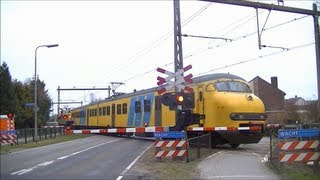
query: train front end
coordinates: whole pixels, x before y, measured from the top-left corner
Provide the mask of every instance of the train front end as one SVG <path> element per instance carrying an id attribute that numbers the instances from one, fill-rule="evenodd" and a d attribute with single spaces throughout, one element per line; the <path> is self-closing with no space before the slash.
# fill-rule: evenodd
<path id="1" fill-rule="evenodd" d="M 241 144 L 257 143 L 262 139 L 264 131 L 265 121 L 267 117 L 265 111 L 265 107 L 262 101 L 258 97 L 251 93 L 248 83 L 241 78 L 224 78 L 208 82 L 202 94 L 203 97 L 198 99 L 199 106 L 198 110 L 201 114 L 201 109 L 205 115 L 205 119 L 202 127 L 216 127 L 212 140 L 215 145 L 220 144 L 230 144 L 233 148 L 237 147 Z M 200 100 L 203 99 L 203 102 Z"/>

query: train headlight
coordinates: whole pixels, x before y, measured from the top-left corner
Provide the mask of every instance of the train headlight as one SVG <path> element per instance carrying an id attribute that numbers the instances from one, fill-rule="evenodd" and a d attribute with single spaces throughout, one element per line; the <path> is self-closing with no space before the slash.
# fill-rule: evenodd
<path id="1" fill-rule="evenodd" d="M 230 115 L 230 119 L 235 120 L 265 120 L 267 119 L 267 115 L 263 113 L 231 113 Z"/>

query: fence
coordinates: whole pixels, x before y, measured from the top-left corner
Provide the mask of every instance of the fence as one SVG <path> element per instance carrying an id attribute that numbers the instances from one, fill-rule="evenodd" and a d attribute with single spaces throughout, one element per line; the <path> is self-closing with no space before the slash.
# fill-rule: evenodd
<path id="1" fill-rule="evenodd" d="M 34 134 L 34 130 L 33 128 L 17 129 L 16 128 L 17 134 L 16 132 L 17 138 L 17 144 L 21 143 L 25 143 L 26 144 L 32 142 L 34 142 L 40 140 L 40 141 L 43 139 L 54 138 L 58 135 L 64 135 L 65 133 L 64 127 L 62 126 L 49 126 L 51 127 L 39 128 L 38 129 L 38 137 L 35 137 Z"/>

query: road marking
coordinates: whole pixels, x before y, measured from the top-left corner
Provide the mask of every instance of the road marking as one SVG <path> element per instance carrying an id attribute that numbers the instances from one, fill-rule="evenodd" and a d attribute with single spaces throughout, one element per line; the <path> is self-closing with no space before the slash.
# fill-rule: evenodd
<path id="1" fill-rule="evenodd" d="M 124 140 L 122 139 L 114 139 L 116 140 L 106 142 L 99 144 L 96 145 L 79 151 L 72 153 L 68 155 L 63 156 L 58 158 L 55 159 L 57 160 L 48 161 L 41 163 L 33 167 L 28 169 L 24 169 L 11 173 L 11 175 L 21 175 L 31 171 L 41 166 L 43 166 L 43 167 L 51 164 L 58 160 L 61 160 L 69 157 L 80 153 L 83 152 L 87 151 L 94 148 L 107 144 L 121 140 Z"/>
<path id="2" fill-rule="evenodd" d="M 123 177 L 131 168 L 142 155 L 149 149 L 154 145 L 152 143 L 148 148 L 143 151 L 139 156 L 135 158 L 133 162 L 131 162 L 131 163 L 120 175 L 116 180 L 121 180 Z"/>
<path id="3" fill-rule="evenodd" d="M 56 159 L 60 160 L 64 159 L 70 156 L 68 155 L 67 156 L 63 156 Z"/>
<path id="4" fill-rule="evenodd" d="M 11 173 L 11 175 L 14 175 L 25 171 L 27 169 L 24 169 Z"/>
<path id="5" fill-rule="evenodd" d="M 48 161 L 37 165 L 40 166 L 46 166 L 54 162 L 54 159 L 53 161 Z"/>

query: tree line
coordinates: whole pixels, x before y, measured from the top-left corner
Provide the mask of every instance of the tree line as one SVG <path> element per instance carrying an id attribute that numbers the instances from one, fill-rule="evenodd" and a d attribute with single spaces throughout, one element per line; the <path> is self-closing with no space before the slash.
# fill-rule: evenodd
<path id="1" fill-rule="evenodd" d="M 0 115 L 6 115 L 10 113 L 14 114 L 15 118 L 15 129 L 26 128 L 30 128 L 34 127 L 34 114 L 33 107 L 25 107 L 26 103 L 34 103 L 34 84 L 35 82 L 34 77 L 27 79 L 24 83 L 12 78 L 10 72 L 9 67 L 6 62 L 3 62 L 0 68 L 0 91 L 1 89 L 0 98 L 1 101 L 0 106 Z M 48 93 L 48 90 L 45 89 L 46 84 L 37 77 L 37 106 L 39 107 L 37 124 L 39 128 L 46 123 L 49 118 L 52 101 Z"/>

